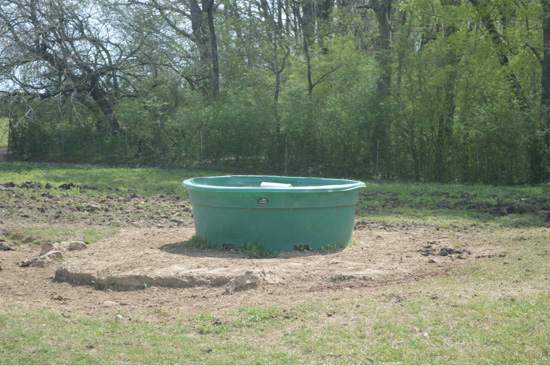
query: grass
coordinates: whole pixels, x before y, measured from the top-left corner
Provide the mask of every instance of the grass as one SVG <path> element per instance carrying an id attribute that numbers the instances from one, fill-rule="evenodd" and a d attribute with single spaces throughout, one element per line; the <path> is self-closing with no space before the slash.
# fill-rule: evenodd
<path id="1" fill-rule="evenodd" d="M 72 240 L 82 241 L 86 243 L 93 243 L 112 236 L 116 234 L 118 230 L 114 227 L 104 228 L 91 227 L 87 226 L 47 225 L 49 226 L 40 226 L 29 228 L 20 227 L 13 229 L 8 233 L 7 238 L 11 241 L 18 245 L 33 243 L 39 244 L 45 241 L 58 242 Z"/>
<path id="2" fill-rule="evenodd" d="M 478 226 L 493 225 L 511 227 L 540 226 L 546 221 L 545 215 L 550 212 L 550 204 L 546 201 L 550 196 L 550 185 L 528 186 L 505 186 L 450 184 L 424 183 L 426 184 L 386 182 L 367 182 L 367 188 L 361 192 L 360 199 L 357 209 L 357 216 L 392 223 L 419 223 L 449 228 L 450 227 L 478 225 Z"/>
<path id="3" fill-rule="evenodd" d="M 2 148 L 7 147 L 8 143 L 8 119 L 4 118 L 0 118 L 0 148 Z"/>
<path id="4" fill-rule="evenodd" d="M 228 248 L 223 248 L 215 244 L 209 243 L 194 234 L 186 244 L 190 248 L 214 250 L 218 251 L 225 250 L 236 249 L 241 254 L 250 258 L 260 259 L 263 258 L 274 258 L 278 256 L 280 252 L 266 248 L 253 242 L 244 243 L 239 246 Z M 327 253 L 334 252 L 343 248 L 347 245 L 326 245 L 317 250 L 318 253 Z M 300 251 L 308 251 L 305 246 L 298 245 L 295 250 Z M 349 244 L 353 246 L 353 243 Z"/>
<path id="5" fill-rule="evenodd" d="M 199 249 L 220 250 L 222 250 L 222 248 L 215 244 L 209 243 L 206 241 L 195 235 L 193 235 L 189 240 L 186 245 L 187 247 Z"/>
<path id="6" fill-rule="evenodd" d="M 550 185 L 508 187 L 504 186 L 445 184 L 418 184 L 391 182 L 367 182 L 367 188 L 362 190 L 357 208 L 357 217 L 393 223 L 419 223 L 444 227 L 475 225 L 492 225 L 512 227 L 523 226 L 539 226 L 545 222 L 545 215 L 550 212 L 550 203 L 540 203 L 541 199 L 550 198 Z M 183 180 L 191 177 L 220 175 L 226 173 L 176 169 L 106 167 L 89 165 L 34 163 L 0 163 L 0 183 L 13 182 L 18 185 L 30 181 L 57 187 L 62 184 L 72 183 L 78 186 L 89 186 L 98 188 L 83 194 L 139 194 L 145 196 L 161 195 L 188 197 L 188 192 L 181 184 Z M 74 194 L 81 194 L 79 188 L 74 188 L 67 193 Z"/>
<path id="7" fill-rule="evenodd" d="M 251 258 L 257 258 L 255 259 L 264 258 L 276 258 L 279 253 L 278 251 L 274 251 L 252 242 L 247 242 L 249 243 L 245 243 L 238 247 L 238 251 L 242 254 L 247 256 Z"/>
<path id="8" fill-rule="evenodd" d="M 251 258 L 273 258 L 277 256 L 279 252 L 268 249 L 262 246 L 256 244 L 252 242 L 248 242 L 234 248 L 240 253 Z M 208 242 L 195 235 L 194 234 L 186 244 L 189 247 L 199 249 L 206 249 L 219 251 L 224 250 L 228 250 L 217 245 Z"/>
<path id="9" fill-rule="evenodd" d="M 84 186 L 95 187 L 94 193 L 105 194 L 115 193 L 120 194 L 134 193 L 146 196 L 159 195 L 159 194 L 187 196 L 187 191 L 182 185 L 182 180 L 198 176 L 218 175 L 216 172 L 203 172 L 174 169 L 142 168 L 112 167 L 106 167 L 90 165 L 34 163 L 18 163 L 0 163 L 0 183 L 12 182 L 18 185 L 30 181 L 40 183 L 44 186 L 48 183 L 54 187 L 67 183 L 72 183 L 80 187 Z"/>
<path id="10" fill-rule="evenodd" d="M 157 320 L 124 319 L 120 321 L 73 316 L 68 318 L 51 308 L 28 308 L 0 301 L 0 364 L 332 364 L 549 364 L 550 358 L 550 230 L 544 220 L 550 196 L 549 186 L 521 187 L 499 187 L 474 185 L 412 184 L 368 182 L 367 188 L 361 193 L 357 219 L 392 224 L 410 223 L 450 228 L 474 228 L 485 241 L 484 246 L 498 254 L 470 261 L 440 276 L 405 284 L 396 284 L 336 293 L 328 292 L 314 301 L 274 306 L 269 305 L 245 304 L 237 309 L 184 314 L 161 308 Z M 0 183 L 32 181 L 57 185 L 66 182 L 99 187 L 90 194 L 160 194 L 187 197 L 180 182 L 190 176 L 211 175 L 218 173 L 144 168 L 134 169 L 85 166 L 11 163 L 0 165 Z M 92 241 L 99 233 L 77 226 L 33 232 L 30 228 L 14 234 L 21 240 L 34 236 L 56 240 L 75 235 Z M 525 210 L 501 213 L 490 210 L 525 205 Z M 346 282 L 349 278 L 339 276 L 329 279 L 334 283 Z M 197 240 L 190 245 L 203 245 Z"/>
<path id="11" fill-rule="evenodd" d="M 6 364 L 121 364 L 174 364 L 348 364 L 353 363 L 456 364 L 547 364 L 550 360 L 550 317 L 550 296 L 548 289 L 549 264 L 539 255 L 548 249 L 547 230 L 537 230 L 520 244 L 516 237 L 520 232 L 512 231 L 495 237 L 508 252 L 507 258 L 488 258 L 443 277 L 418 282 L 408 286 L 389 286 L 377 292 L 360 294 L 351 292 L 342 297 L 325 298 L 315 302 L 281 306 L 262 306 L 250 305 L 220 313 L 201 312 L 166 323 L 136 320 L 96 320 L 80 317 L 66 318 L 52 310 L 32 311 L 13 305 L 4 306 L 0 313 L 0 322 L 3 332 L 0 342 L 0 359 Z M 511 263 L 506 272 L 501 270 L 505 259 Z M 531 246 L 529 250 L 521 250 L 526 244 Z M 525 262 L 516 261 L 519 254 Z"/>

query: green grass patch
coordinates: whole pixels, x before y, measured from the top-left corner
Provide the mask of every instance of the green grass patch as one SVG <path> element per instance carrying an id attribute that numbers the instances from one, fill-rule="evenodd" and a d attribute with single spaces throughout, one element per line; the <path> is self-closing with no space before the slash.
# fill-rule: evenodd
<path id="1" fill-rule="evenodd" d="M 235 246 L 231 245 L 227 247 L 221 247 L 216 244 L 209 243 L 194 234 L 186 244 L 190 248 L 214 250 L 218 251 L 225 250 L 236 250 L 241 254 L 250 258 L 260 259 L 265 258 L 274 258 L 278 256 L 280 252 L 265 247 L 252 242 L 245 243 L 239 246 Z M 324 254 L 343 249 L 346 245 L 339 246 L 337 245 L 326 245 L 316 250 L 316 252 Z M 296 251 L 309 251 L 309 246 L 301 245 L 297 245 L 295 248 Z"/>
<path id="2" fill-rule="evenodd" d="M 369 182 L 367 188 L 361 192 L 357 219 L 395 224 L 413 223 L 452 228 L 463 227 L 480 232 L 478 238 L 487 248 L 487 256 L 473 258 L 441 276 L 404 285 L 396 284 L 373 289 L 361 288 L 335 294 L 329 291 L 307 302 L 274 306 L 245 303 L 231 310 L 183 314 L 171 309 L 157 309 L 158 320 L 100 320 L 74 316 L 67 318 L 50 308 L 33 309 L 5 303 L 0 308 L 0 360 L 6 364 L 291 364 L 380 364 L 384 363 L 427 364 L 550 364 L 550 292 L 550 231 L 545 220 L 550 194 L 548 186 L 507 187 Z M 146 168 L 109 168 L 84 166 L 12 163 L 0 165 L 0 183 L 32 181 L 56 185 L 72 182 L 78 185 L 97 186 L 99 194 L 119 195 L 132 192 L 144 195 L 186 196 L 180 181 L 193 176 L 214 175 L 218 173 Z M 93 242 L 115 233 L 83 226 L 59 226 L 12 230 L 10 239 L 22 244 L 30 237 L 32 241 L 77 239 Z M 213 249 L 198 238 L 192 238 L 188 245 L 203 249 Z M 333 285 L 355 279 L 341 274 L 328 279 Z M 263 252 L 259 247 L 253 246 L 248 255 Z"/>
<path id="3" fill-rule="evenodd" d="M 277 256 L 279 252 L 268 249 L 262 246 L 256 244 L 252 242 L 246 243 L 239 246 L 234 246 L 223 248 L 216 244 L 210 243 L 202 239 L 196 235 L 194 235 L 189 240 L 186 245 L 191 248 L 202 249 L 214 250 L 218 251 L 235 249 L 241 254 L 251 258 L 273 258 Z"/>
<path id="4" fill-rule="evenodd" d="M 261 258 L 276 258 L 279 253 L 278 251 L 274 251 L 252 242 L 248 242 L 250 243 L 245 243 L 238 247 L 238 251 L 242 254 L 252 258 L 260 259 Z"/>
<path id="5" fill-rule="evenodd" d="M 355 244 L 352 242 L 348 244 L 338 245 L 332 244 L 326 245 L 316 250 L 317 252 L 322 253 L 330 253 L 335 252 L 339 250 L 341 250 L 349 246 L 351 246 Z"/>
<path id="6" fill-rule="evenodd" d="M 7 118 L 0 118 L 0 148 L 2 148 L 7 147 L 8 143 L 8 135 L 9 122 Z"/>
<path id="7" fill-rule="evenodd" d="M 159 195 L 157 194 L 187 196 L 187 191 L 182 185 L 183 180 L 197 176 L 220 175 L 216 172 L 204 172 L 175 169 L 112 167 L 105 167 L 90 165 L 37 163 L 18 163 L 0 163 L 0 183 L 13 182 L 17 185 L 30 181 L 41 183 L 44 187 L 48 183 L 54 187 L 68 183 L 72 183 L 80 187 L 85 186 L 98 188 L 92 192 L 105 194 L 117 193 L 122 194 L 135 193 L 146 196 Z"/>
<path id="8" fill-rule="evenodd" d="M 8 239 L 18 245 L 29 244 L 39 244 L 44 241 L 58 242 L 72 240 L 83 241 L 87 243 L 93 243 L 109 237 L 113 236 L 117 233 L 118 229 L 114 227 L 101 228 L 85 226 L 49 225 L 29 228 L 21 227 L 15 228 L 10 231 L 7 236 Z"/>
<path id="9" fill-rule="evenodd" d="M 222 248 L 215 244 L 209 243 L 196 235 L 193 235 L 186 244 L 187 247 L 198 249 L 220 250 L 222 250 Z"/>
<path id="10" fill-rule="evenodd" d="M 392 296 L 381 296 L 369 299 L 349 297 L 343 299 L 296 305 L 285 308 L 277 307 L 248 306 L 222 314 L 203 313 L 191 318 L 164 323 L 129 321 L 92 320 L 84 318 L 65 318 L 50 310 L 31 312 L 15 305 L 6 306 L 0 311 L 0 322 L 3 332 L 0 342 L 0 356 L 6 364 L 143 364 L 204 364 L 363 364 L 368 363 L 437 364 L 547 364 L 550 360 L 549 348 L 550 336 L 547 330 L 550 325 L 548 317 L 550 298 L 548 294 L 523 294 L 518 299 L 506 297 L 495 298 L 484 294 L 467 301 L 445 289 L 436 300 L 419 293 L 407 296 L 397 303 Z"/>
<path id="11" fill-rule="evenodd" d="M 357 218 L 395 223 L 418 223 L 448 227 L 477 225 L 482 226 L 493 225 L 511 227 L 538 227 L 546 223 L 550 207 L 550 185 L 528 186 L 501 186 L 445 184 L 426 184 L 368 181 L 366 188 L 361 190 L 357 207 Z M 0 183 L 13 182 L 18 185 L 25 182 L 32 181 L 57 187 L 62 184 L 74 183 L 77 187 L 67 191 L 58 191 L 74 195 L 84 194 L 78 187 L 96 187 L 96 190 L 85 190 L 85 194 L 129 194 L 134 193 L 146 196 L 160 195 L 177 196 L 186 199 L 189 193 L 181 184 L 183 180 L 193 177 L 221 175 L 219 172 L 173 169 L 113 167 L 86 165 L 33 163 L 0 163 Z"/>
<path id="12" fill-rule="evenodd" d="M 424 183 L 426 184 L 387 182 L 367 182 L 367 187 L 361 191 L 357 211 L 357 217 L 393 223 L 419 223 L 444 227 L 470 226 L 475 225 L 480 226 L 493 225 L 511 227 L 539 227 L 545 223 L 547 214 L 550 210 L 550 185 L 528 186 L 502 186 Z"/>

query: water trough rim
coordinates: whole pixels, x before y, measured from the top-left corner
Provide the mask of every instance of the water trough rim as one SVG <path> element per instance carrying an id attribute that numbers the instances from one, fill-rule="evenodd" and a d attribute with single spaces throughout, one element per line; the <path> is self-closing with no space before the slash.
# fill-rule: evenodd
<path id="1" fill-rule="evenodd" d="M 259 175 L 226 175 L 222 176 L 215 176 L 191 178 L 183 181 L 182 185 L 187 188 L 201 191 L 218 192 L 265 192 L 306 193 L 311 192 L 315 193 L 322 192 L 343 192 L 358 189 L 367 186 L 364 182 L 352 180 L 327 178 L 309 177 L 275 176 Z M 295 179 L 304 180 L 308 179 L 313 180 L 331 182 L 342 182 L 342 184 L 331 184 L 303 186 L 281 187 L 238 186 L 237 187 L 229 186 L 206 184 L 199 183 L 195 180 L 206 178 L 210 179 L 231 178 L 265 178 L 267 182 L 270 179 Z"/>

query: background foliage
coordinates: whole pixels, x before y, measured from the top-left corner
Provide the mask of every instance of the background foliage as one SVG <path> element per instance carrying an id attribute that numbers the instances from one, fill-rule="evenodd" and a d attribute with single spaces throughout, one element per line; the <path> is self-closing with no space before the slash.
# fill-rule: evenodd
<path id="1" fill-rule="evenodd" d="M 190 167 L 200 165 L 237 172 L 308 175 L 371 177 L 417 181 L 521 184 L 547 182 L 550 172 L 549 151 L 550 133 L 544 99 L 545 81 L 544 63 L 549 40 L 543 37 L 548 8 L 544 0 L 518 2 L 474 0 L 335 0 L 184 1 L 158 0 L 149 2 L 9 0 L 0 7 L 0 114 L 9 121 L 9 153 L 32 159 Z M 28 37 L 18 37 L 23 30 Z"/>

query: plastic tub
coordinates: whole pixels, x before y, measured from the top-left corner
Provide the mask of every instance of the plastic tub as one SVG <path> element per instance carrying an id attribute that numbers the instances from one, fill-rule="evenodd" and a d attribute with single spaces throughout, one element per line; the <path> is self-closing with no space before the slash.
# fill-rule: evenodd
<path id="1" fill-rule="evenodd" d="M 355 207 L 358 201 L 358 189 L 365 186 L 364 182 L 337 179 L 267 176 L 219 176 L 187 179 L 183 182 L 183 186 L 188 188 L 193 209 L 195 228 L 198 237 L 210 243 L 225 247 L 237 247 L 243 244 L 252 242 L 274 251 L 291 250 L 296 248 L 317 249 L 329 245 L 340 246 L 348 244 L 351 240 L 353 230 Z"/>

